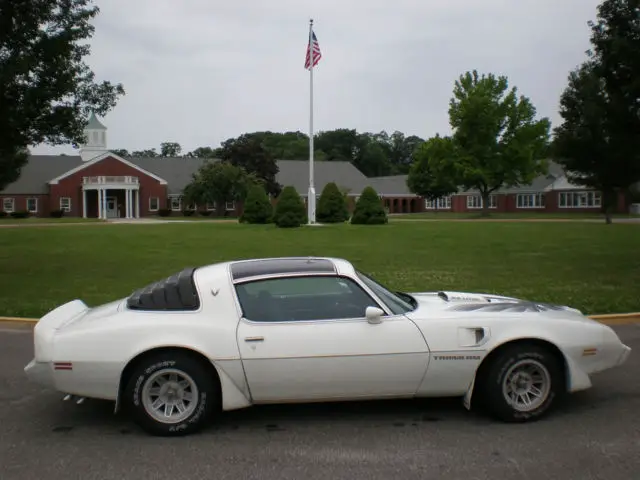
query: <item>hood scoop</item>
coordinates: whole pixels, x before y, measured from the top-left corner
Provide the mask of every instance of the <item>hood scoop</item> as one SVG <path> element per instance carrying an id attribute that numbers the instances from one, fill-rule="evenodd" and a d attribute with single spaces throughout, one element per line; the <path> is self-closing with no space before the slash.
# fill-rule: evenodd
<path id="1" fill-rule="evenodd" d="M 517 302 L 517 300 L 504 297 L 493 297 L 486 295 L 477 294 L 461 292 L 457 292 L 439 291 L 437 296 L 448 303 L 458 303 L 475 304 L 480 303 L 482 304 L 508 301 L 513 302 Z"/>

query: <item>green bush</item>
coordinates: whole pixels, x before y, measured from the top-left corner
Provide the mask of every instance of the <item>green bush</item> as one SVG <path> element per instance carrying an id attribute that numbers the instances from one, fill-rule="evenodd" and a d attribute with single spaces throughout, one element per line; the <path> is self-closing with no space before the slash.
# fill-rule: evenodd
<path id="1" fill-rule="evenodd" d="M 8 216 L 7 212 L 4 211 L 0 211 L 0 218 L 4 218 L 8 217 Z"/>
<path id="2" fill-rule="evenodd" d="M 50 213 L 50 217 L 55 218 L 61 218 L 63 217 L 65 212 L 61 209 L 56 209 L 58 210 L 52 210 Z"/>
<path id="3" fill-rule="evenodd" d="M 194 215 L 196 211 L 193 209 L 184 209 L 182 212 L 184 216 L 192 216 Z"/>
<path id="4" fill-rule="evenodd" d="M 29 217 L 31 213 L 26 210 L 20 210 L 22 211 L 17 211 L 11 212 L 10 216 L 15 219 L 24 219 Z"/>
<path id="5" fill-rule="evenodd" d="M 334 182 L 329 182 L 324 188 L 317 205 L 316 216 L 319 223 L 341 223 L 345 221 L 349 218 L 349 214 L 346 202 L 345 197 Z"/>
<path id="6" fill-rule="evenodd" d="M 351 218 L 351 224 L 366 224 L 370 225 L 379 224 L 386 224 L 388 221 L 387 215 L 380 199 L 376 191 L 371 187 L 366 187 L 363 191 L 355 206 L 353 214 Z"/>
<path id="7" fill-rule="evenodd" d="M 244 203 L 243 212 L 239 220 L 241 223 L 258 224 L 264 224 L 271 223 L 273 216 L 273 207 L 264 188 L 260 185 L 252 185 L 248 191 Z"/>
<path id="8" fill-rule="evenodd" d="M 282 191 L 279 196 L 275 211 L 274 220 L 275 224 L 281 228 L 289 228 L 298 227 L 307 222 L 307 215 L 304 202 L 293 186 L 286 186 Z"/>
<path id="9" fill-rule="evenodd" d="M 170 209 L 166 208 L 162 208 L 158 210 L 158 215 L 161 217 L 165 217 L 170 216 L 172 212 Z"/>

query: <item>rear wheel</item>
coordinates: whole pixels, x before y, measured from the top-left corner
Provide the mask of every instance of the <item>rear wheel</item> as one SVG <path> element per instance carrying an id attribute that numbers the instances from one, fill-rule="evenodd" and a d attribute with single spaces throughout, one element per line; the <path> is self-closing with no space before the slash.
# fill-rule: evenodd
<path id="1" fill-rule="evenodd" d="M 209 369 L 199 360 L 181 352 L 168 352 L 153 355 L 143 359 L 137 363 L 132 372 L 124 393 L 125 404 L 135 422 L 149 434 L 162 436 L 178 436 L 196 432 L 204 426 L 219 405 L 220 394 L 219 385 Z"/>
<path id="2" fill-rule="evenodd" d="M 533 345 L 514 345 L 499 353 L 490 363 L 480 379 L 479 391 L 480 401 L 485 410 L 495 418 L 508 422 L 522 422 L 535 420 L 547 414 L 565 394 L 563 363 L 548 349 Z"/>

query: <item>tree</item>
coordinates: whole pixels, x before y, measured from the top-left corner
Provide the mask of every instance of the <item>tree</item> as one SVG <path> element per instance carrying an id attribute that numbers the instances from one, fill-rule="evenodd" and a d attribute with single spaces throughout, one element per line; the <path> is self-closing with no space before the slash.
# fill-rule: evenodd
<path id="1" fill-rule="evenodd" d="M 95 29 L 89 22 L 100 12 L 96 6 L 89 6 L 91 0 L 12 0 L 3 2 L 0 11 L 0 133 L 0 190 L 20 177 L 21 170 L 28 160 L 28 147 L 44 143 L 58 145 L 69 143 L 76 145 L 84 142 L 84 129 L 91 111 L 102 116 L 115 106 L 118 97 L 125 93 L 121 84 L 114 85 L 107 81 L 94 83 L 94 74 L 82 59 L 91 53 L 89 45 L 79 43 L 92 37 Z"/>
<path id="2" fill-rule="evenodd" d="M 123 157 L 127 157 L 131 156 L 127 149 L 112 149 L 111 152 L 119 156 Z"/>
<path id="3" fill-rule="evenodd" d="M 274 158 L 263 145 L 261 140 L 250 135 L 246 134 L 234 139 L 230 139 L 222 143 L 219 153 L 221 160 L 226 161 L 232 164 L 243 168 L 246 172 L 255 174 L 255 176 L 261 179 L 267 192 L 273 196 L 278 196 L 282 188 L 275 179 L 279 169 Z"/>
<path id="4" fill-rule="evenodd" d="M 372 187 L 368 186 L 363 191 L 355 206 L 353 214 L 351 218 L 351 224 L 386 224 L 388 221 L 387 216 L 381 201 L 377 193 Z"/>
<path id="5" fill-rule="evenodd" d="M 222 211 L 220 207 L 231 201 L 239 201 L 245 198 L 250 187 L 255 184 L 261 182 L 253 175 L 248 173 L 242 168 L 229 163 L 216 161 L 205 163 L 192 177 L 192 181 L 185 187 L 183 194 L 187 204 L 193 203 L 200 204 L 216 204 L 218 212 Z"/>
<path id="6" fill-rule="evenodd" d="M 182 150 L 181 144 L 174 142 L 161 142 L 161 148 L 160 157 L 179 157 Z"/>
<path id="7" fill-rule="evenodd" d="M 591 40 L 593 49 L 587 53 L 589 58 L 578 68 L 570 72 L 567 86 L 560 97 L 560 112 L 563 122 L 554 129 L 553 152 L 556 161 L 564 167 L 569 181 L 599 190 L 602 195 L 602 207 L 606 223 L 611 223 L 611 213 L 620 192 L 628 193 L 632 185 L 640 180 L 640 62 L 640 2 L 632 0 L 605 0 L 598 8 L 598 18 L 596 22 L 589 22 L 592 31 Z"/>
<path id="8" fill-rule="evenodd" d="M 317 220 L 322 223 L 341 223 L 345 221 L 349 218 L 349 214 L 345 199 L 345 196 L 334 182 L 331 182 L 325 185 L 318 202 L 316 216 L 317 214 Z"/>
<path id="9" fill-rule="evenodd" d="M 293 186 L 286 186 L 282 191 L 278 199 L 275 210 L 274 221 L 277 226 L 281 228 L 291 228 L 298 227 L 307 222 L 308 218 L 303 200 Z"/>
<path id="10" fill-rule="evenodd" d="M 132 157 L 137 158 L 154 158 L 159 156 L 154 147 L 150 149 L 135 151 L 134 150 L 131 154 Z"/>
<path id="11" fill-rule="evenodd" d="M 273 212 L 273 207 L 263 187 L 259 184 L 255 184 L 250 187 L 244 202 L 243 209 L 243 213 L 240 218 L 240 222 L 254 224 L 264 224 L 272 222 Z"/>
<path id="12" fill-rule="evenodd" d="M 542 156 L 546 149 L 549 139 L 550 121 L 546 118 L 535 120 L 536 109 L 527 97 L 519 96 L 515 87 L 508 91 L 508 80 L 505 76 L 480 75 L 475 70 L 462 75 L 456 80 L 449 110 L 450 124 L 453 130 L 452 140 L 453 154 L 447 162 L 456 170 L 457 183 L 467 189 L 476 188 L 483 199 L 483 215 L 488 215 L 489 195 L 499 188 L 530 184 L 537 175 L 546 173 L 548 166 Z"/>
<path id="13" fill-rule="evenodd" d="M 214 149 L 210 147 L 199 147 L 192 151 L 193 152 L 189 152 L 184 156 L 192 158 L 212 158 L 216 157 Z"/>
<path id="14" fill-rule="evenodd" d="M 450 160 L 453 154 L 453 143 L 450 137 L 441 137 L 437 135 L 416 148 L 414 164 L 410 168 L 407 180 L 407 185 L 412 192 L 436 203 L 437 211 L 437 200 L 457 191 L 456 178 L 456 173 Z"/>

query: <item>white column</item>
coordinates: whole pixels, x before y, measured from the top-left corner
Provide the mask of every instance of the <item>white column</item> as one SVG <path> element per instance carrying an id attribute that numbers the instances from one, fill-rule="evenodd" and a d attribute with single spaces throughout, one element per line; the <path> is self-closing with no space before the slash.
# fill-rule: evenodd
<path id="1" fill-rule="evenodd" d="M 106 219 L 107 219 L 107 205 L 106 194 L 107 190 L 103 188 L 102 203 L 103 218 Z"/>
<path id="2" fill-rule="evenodd" d="M 138 218 L 140 217 L 140 195 L 139 190 L 137 190 L 135 191 L 136 201 L 136 210 L 135 217 Z"/>
<path id="3" fill-rule="evenodd" d="M 100 188 L 97 189 L 98 203 L 98 218 L 102 219 L 102 189 Z"/>
<path id="4" fill-rule="evenodd" d="M 128 219 L 130 218 L 130 191 L 129 189 L 125 189 L 125 218 Z"/>
<path id="5" fill-rule="evenodd" d="M 87 210 L 86 201 L 87 203 L 86 191 L 84 187 L 83 186 L 82 193 L 82 204 L 83 218 L 87 218 Z"/>

